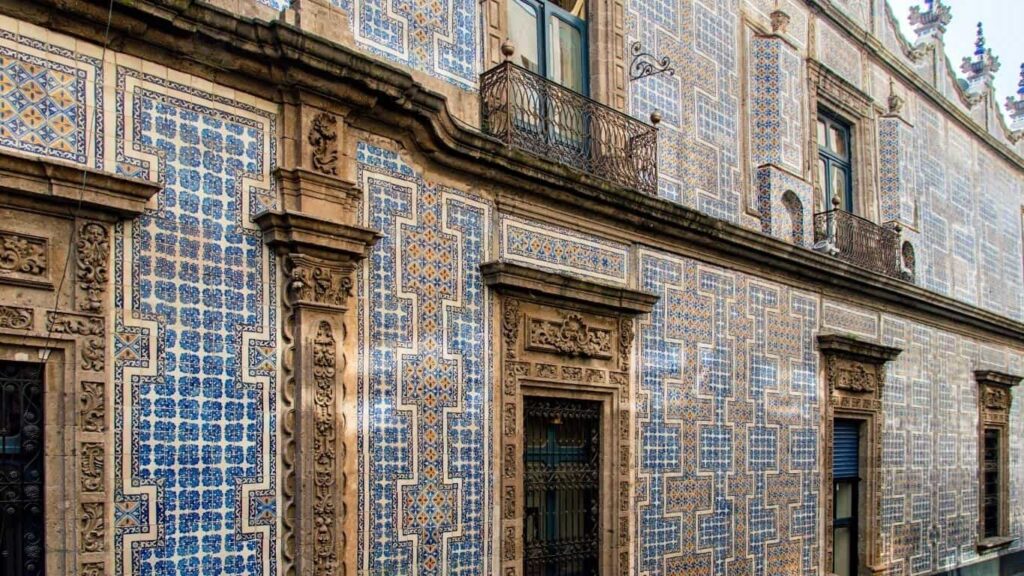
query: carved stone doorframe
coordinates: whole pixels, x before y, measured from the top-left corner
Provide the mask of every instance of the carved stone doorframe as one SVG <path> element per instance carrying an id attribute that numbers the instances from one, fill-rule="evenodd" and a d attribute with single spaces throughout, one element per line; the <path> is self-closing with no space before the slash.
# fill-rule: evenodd
<path id="1" fill-rule="evenodd" d="M 503 262 L 482 264 L 483 281 L 501 295 L 501 374 L 495 394 L 500 476 L 500 526 L 498 555 L 502 576 L 523 575 L 524 543 L 523 396 L 532 395 L 598 401 L 602 406 L 600 461 L 601 494 L 600 531 L 604 539 L 600 544 L 600 574 L 629 574 L 632 469 L 631 464 L 631 379 L 635 315 L 651 311 L 658 296 L 623 288 L 604 285 Z"/>
<path id="2" fill-rule="evenodd" d="M 834 479 L 832 470 L 834 433 L 834 423 L 837 418 L 861 421 L 860 460 L 863 481 L 859 483 L 858 538 L 858 556 L 861 560 L 860 564 L 871 574 L 882 574 L 886 569 L 882 557 L 879 525 L 881 514 L 881 470 L 883 421 L 882 390 L 885 380 L 885 365 L 902 353 L 901 349 L 889 347 L 843 335 L 823 334 L 818 337 L 818 346 L 824 358 L 826 391 L 825 414 L 825 445 L 822 451 L 822 496 L 824 500 L 823 533 L 825 573 L 831 573 L 833 562 Z"/>
<path id="3" fill-rule="evenodd" d="M 1012 389 L 1020 383 L 1023 377 L 990 370 L 978 370 L 973 373 L 978 386 L 978 405 L 979 413 L 978 436 L 978 475 L 979 487 L 978 510 L 978 535 L 977 550 L 982 552 L 1006 546 L 1016 539 L 1009 536 L 1009 484 L 1007 476 L 1009 469 L 1009 448 L 1010 416 L 1013 396 Z M 984 537 L 984 438 L 986 429 L 996 429 L 999 435 L 999 444 L 998 465 L 1000 470 L 998 524 L 998 536 L 988 538 Z"/>

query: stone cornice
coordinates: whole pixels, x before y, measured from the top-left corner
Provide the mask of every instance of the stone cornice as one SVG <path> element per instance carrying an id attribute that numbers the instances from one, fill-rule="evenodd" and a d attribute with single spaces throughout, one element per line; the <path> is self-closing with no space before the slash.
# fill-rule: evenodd
<path id="1" fill-rule="evenodd" d="M 381 236 L 377 231 L 362 227 L 335 222 L 307 214 L 292 212 L 265 212 L 254 219 L 264 232 L 266 243 L 284 253 L 299 253 L 325 260 L 361 260 Z"/>
<path id="2" fill-rule="evenodd" d="M 819 350 L 824 354 L 841 356 L 863 362 L 879 365 L 896 359 L 902 351 L 902 349 L 880 345 L 876 343 L 846 335 L 834 334 L 822 334 L 817 337 Z"/>
<path id="3" fill-rule="evenodd" d="M 977 370 L 973 373 L 978 384 L 992 385 L 1007 388 L 1018 385 L 1023 380 L 1021 376 L 990 370 Z"/>
<path id="4" fill-rule="evenodd" d="M 636 314 L 650 313 L 659 299 L 657 295 L 621 287 L 598 283 L 507 262 L 496 261 L 482 264 L 480 268 L 485 284 L 498 291 L 522 296 L 561 301 L 570 300 L 588 307 L 598 307 L 615 313 Z"/>
<path id="5" fill-rule="evenodd" d="M 118 217 L 128 217 L 141 214 L 149 200 L 163 187 L 159 183 L 101 172 L 94 169 L 0 150 L 0 193 L 6 197 L 5 201 L 19 206 L 44 212 L 66 214 L 79 209 L 94 213 L 108 214 Z"/>
<path id="6" fill-rule="evenodd" d="M 966 113 L 959 109 L 942 94 L 937 87 L 931 85 L 914 70 L 901 61 L 871 32 L 865 30 L 844 13 L 834 7 L 826 0 L 804 0 L 844 32 L 846 36 L 895 73 L 902 81 L 911 86 L 986 144 L 994 151 L 1019 170 L 1024 171 L 1024 159 L 1013 149 L 1001 142 L 984 127 L 979 125 Z M 942 65 L 952 71 L 946 54 L 941 54 Z M 1009 133 L 999 116 L 1000 125 L 1009 138 Z M 885 17 L 876 13 L 875 18 Z"/>
<path id="7" fill-rule="evenodd" d="M 827 256 L 751 231 L 668 201 L 618 187 L 565 166 L 512 149 L 451 117 L 444 97 L 415 82 L 411 74 L 355 50 L 310 35 L 286 23 L 248 20 L 194 0 L 137 0 L 130 5 L 117 4 L 111 24 L 113 48 L 158 61 L 267 98 L 280 100 L 281 89 L 305 88 L 352 108 L 348 120 L 356 125 L 399 140 L 445 170 L 487 180 L 498 193 L 498 202 L 526 200 L 567 210 L 576 217 L 617 226 L 644 242 L 670 250 L 691 251 L 733 267 L 777 277 L 791 284 L 861 296 L 880 306 L 961 331 L 966 328 L 1001 338 L 1024 341 L 1024 324 L 906 283 L 878 275 Z M 11 0 L 0 4 L 0 12 L 95 41 L 101 41 L 108 7 L 105 1 Z"/>

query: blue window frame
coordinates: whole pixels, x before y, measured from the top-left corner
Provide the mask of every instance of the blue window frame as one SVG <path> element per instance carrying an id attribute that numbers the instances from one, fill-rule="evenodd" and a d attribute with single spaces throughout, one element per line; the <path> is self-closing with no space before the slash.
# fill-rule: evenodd
<path id="1" fill-rule="evenodd" d="M 825 206 L 831 209 L 831 199 L 837 195 L 840 199 L 840 208 L 851 213 L 856 213 L 856 205 L 852 181 L 852 173 L 851 130 L 850 126 L 827 112 L 819 112 L 817 124 L 817 138 L 819 155 L 818 172 L 821 188 L 825 195 Z"/>
<path id="2" fill-rule="evenodd" d="M 546 0 L 508 0 L 508 21 L 509 35 L 516 48 L 512 61 L 583 95 L 589 94 L 589 75 L 587 58 L 588 48 L 586 13 L 586 0 L 561 0 L 557 2 Z"/>

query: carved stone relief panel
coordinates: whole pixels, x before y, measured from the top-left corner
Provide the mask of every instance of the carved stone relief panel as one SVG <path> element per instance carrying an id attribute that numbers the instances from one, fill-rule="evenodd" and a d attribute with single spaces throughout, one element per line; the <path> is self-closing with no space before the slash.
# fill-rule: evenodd
<path id="1" fill-rule="evenodd" d="M 49 241 L 44 238 L 0 230 L 0 282 L 35 285 L 43 284 L 50 285 L 50 252 Z"/>
<path id="2" fill-rule="evenodd" d="M 109 278 L 109 271 L 108 267 L 110 244 L 108 231 L 106 227 L 96 222 L 85 222 L 79 227 L 75 244 L 77 269 L 76 274 L 78 297 L 77 301 L 79 310 L 86 312 L 101 312 L 103 308 L 103 298 Z"/>

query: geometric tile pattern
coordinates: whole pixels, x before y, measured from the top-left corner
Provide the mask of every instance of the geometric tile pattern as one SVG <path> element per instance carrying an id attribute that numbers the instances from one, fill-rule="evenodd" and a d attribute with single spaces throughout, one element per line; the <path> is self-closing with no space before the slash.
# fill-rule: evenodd
<path id="1" fill-rule="evenodd" d="M 818 421 L 817 354 L 812 344 L 818 325 L 818 305 L 816 297 L 693 261 L 643 249 L 638 258 L 642 290 L 661 296 L 651 315 L 640 322 L 636 436 L 637 448 L 637 573 L 651 575 L 676 574 L 817 574 Z"/>
<path id="2" fill-rule="evenodd" d="M 485 292 L 479 267 L 488 257 L 492 226 L 492 205 L 446 186 L 429 184 L 394 153 L 362 142 L 357 150 L 358 180 L 363 191 L 363 224 L 383 233 L 364 263 L 357 282 L 358 341 L 363 343 L 359 351 L 358 416 L 358 574 L 472 575 L 490 573 L 491 495 L 491 388 L 492 382 L 491 297 Z"/>
<path id="3" fill-rule="evenodd" d="M 882 455 L 881 552 L 894 561 L 889 572 L 895 575 L 931 573 L 979 560 L 974 547 L 978 539 L 978 421 L 977 384 L 972 371 L 985 368 L 1020 374 L 1024 360 L 1019 354 L 980 344 L 968 338 L 886 315 L 882 321 L 882 343 L 904 349 L 898 358 L 887 365 L 887 378 L 883 391 L 884 425 Z M 1020 502 L 1024 471 L 1019 464 L 1024 429 L 1015 425 L 1010 432 L 1011 456 L 1018 464 L 1010 466 L 1011 502 Z M 1019 510 L 1011 512 L 1011 533 L 1019 534 L 1024 527 Z M 1024 413 L 1015 398 L 1012 417 L 1018 423 Z"/>
<path id="4" fill-rule="evenodd" d="M 817 60 L 859 89 L 863 89 L 863 72 L 862 55 L 858 48 L 851 43 L 830 25 L 819 19 L 816 24 L 816 40 Z"/>
<path id="5" fill-rule="evenodd" d="M 271 104 L 244 104 L 123 67 L 117 67 L 118 162 L 122 169 L 158 180 L 164 186 L 150 211 L 119 226 L 115 244 L 115 521 L 116 574 L 253 574 L 271 576 L 277 572 L 276 386 L 277 370 L 277 275 L 275 259 L 251 216 L 272 205 L 277 117 Z"/>
<path id="6" fill-rule="evenodd" d="M 810 184 L 788 172 L 770 164 L 758 167 L 755 172 L 757 198 L 756 207 L 760 216 L 761 232 L 792 243 L 799 246 L 810 247 L 813 241 L 812 234 L 812 194 Z"/>
<path id="7" fill-rule="evenodd" d="M 914 157 L 912 128 L 899 117 L 886 116 L 878 119 L 879 176 L 881 215 L 881 222 L 900 221 L 904 226 L 917 227 L 917 202 L 915 196 L 913 155 Z"/>
<path id="8" fill-rule="evenodd" d="M 359 47 L 384 58 L 424 72 L 466 90 L 475 90 L 478 83 L 478 75 L 480 14 L 476 0 L 439 0 L 431 2 L 412 0 L 330 0 L 346 12 Z"/>
<path id="9" fill-rule="evenodd" d="M 629 249 L 627 245 L 608 241 L 599 237 L 574 231 L 570 229 L 545 223 L 528 221 L 514 216 L 502 215 L 500 219 L 499 258 L 570 275 L 602 281 L 624 284 L 628 281 L 629 267 Z"/>
<path id="10" fill-rule="evenodd" d="M 748 85 L 748 101 L 750 108 L 750 124 L 749 131 L 751 162 L 754 167 L 766 164 L 774 164 L 783 167 L 796 174 L 801 174 L 803 170 L 803 109 L 806 93 L 801 55 L 780 37 L 748 37 L 749 78 Z"/>
<path id="11" fill-rule="evenodd" d="M 25 153 L 35 154 L 86 165 L 92 157 L 96 166 L 102 166 L 102 68 L 98 59 L 0 29 L 0 146 Z"/>
<path id="12" fill-rule="evenodd" d="M 1024 182 L 1010 166 L 948 122 L 945 117 L 923 101 L 917 101 L 910 144 L 912 155 L 910 180 L 917 195 L 918 228 L 904 230 L 904 237 L 914 242 L 917 261 L 917 282 L 924 287 L 1018 320 L 1024 318 L 1024 292 L 1018 288 L 1024 283 L 1021 247 L 1022 230 L 1019 208 L 1024 192 Z"/>
<path id="13" fill-rule="evenodd" d="M 675 67 L 675 76 L 662 74 L 630 83 L 629 111 L 634 117 L 645 118 L 655 109 L 664 115 L 658 131 L 659 181 L 659 196 L 731 222 L 738 221 L 740 214 L 739 126 L 739 89 L 737 45 L 739 1 L 702 2 L 691 0 L 630 0 L 627 4 L 627 43 L 639 40 L 646 49 L 660 56 L 670 57 Z"/>

